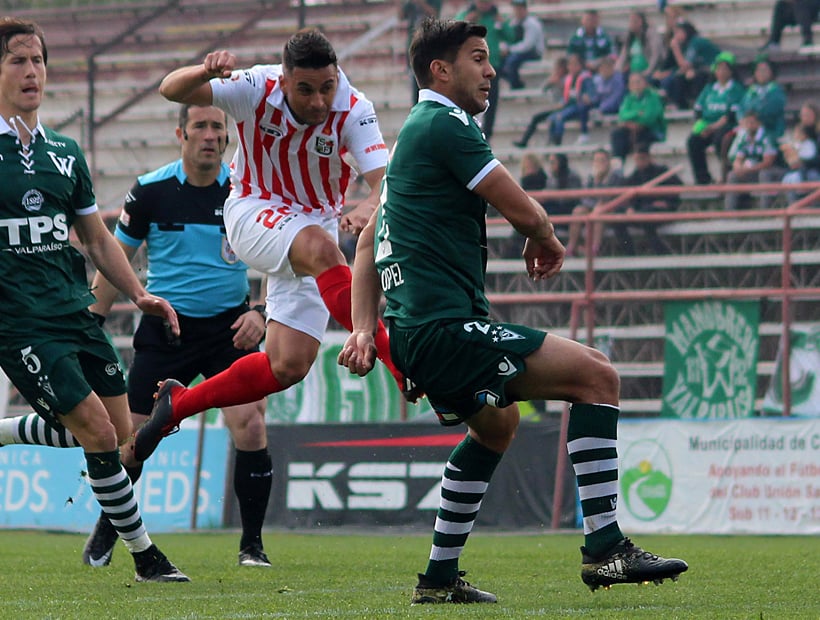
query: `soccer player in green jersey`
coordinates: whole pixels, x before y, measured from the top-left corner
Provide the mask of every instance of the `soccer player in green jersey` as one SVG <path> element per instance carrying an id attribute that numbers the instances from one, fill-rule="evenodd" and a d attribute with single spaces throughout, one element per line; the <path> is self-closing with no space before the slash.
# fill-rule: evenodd
<path id="1" fill-rule="evenodd" d="M 118 444 L 127 440 L 132 431 L 123 373 L 114 350 L 87 308 L 94 300 L 87 282 L 84 257 L 69 243 L 69 232 L 72 227 L 95 267 L 144 312 L 162 316 L 177 334 L 179 329 L 176 313 L 166 300 L 149 294 L 134 274 L 125 255 L 99 216 L 86 159 L 75 141 L 41 125 L 38 114 L 46 82 L 47 49 L 41 28 L 33 23 L 7 17 L 0 18 L 0 240 L 0 297 L 4 309 L 0 316 L 0 366 L 53 432 L 65 436 L 68 430 L 85 451 L 88 478 L 94 494 L 135 560 L 137 581 L 189 581 L 151 541 L 144 526 L 128 475 L 120 462 Z"/>
<path id="2" fill-rule="evenodd" d="M 485 212 L 489 202 L 526 238 L 523 254 L 528 274 L 537 281 L 558 274 L 566 253 L 542 207 L 525 193 L 491 151 L 472 116 L 483 110 L 494 70 L 489 63 L 484 26 L 464 22 L 427 20 L 416 34 L 410 48 L 413 69 L 423 90 L 398 136 L 383 183 L 381 204 L 360 236 L 354 267 L 352 298 L 353 331 L 339 355 L 339 363 L 361 376 L 373 368 L 380 293 L 387 299 L 385 316 L 391 320 L 390 342 L 394 363 L 425 392 L 443 425 L 467 424 L 467 436 L 452 452 L 445 467 L 429 562 L 412 595 L 411 603 L 453 603 L 496 602 L 496 597 L 463 581 L 458 561 L 496 467 L 512 440 L 520 419 L 516 401 L 561 399 L 572 403 L 568 433 L 568 448 L 579 486 L 585 533 L 581 577 L 592 590 L 614 584 L 675 579 L 689 567 L 683 560 L 662 558 L 638 548 L 620 532 L 616 516 L 618 462 L 616 440 L 620 379 L 606 356 L 577 342 L 519 325 L 491 321 L 484 289 L 486 256 Z"/>

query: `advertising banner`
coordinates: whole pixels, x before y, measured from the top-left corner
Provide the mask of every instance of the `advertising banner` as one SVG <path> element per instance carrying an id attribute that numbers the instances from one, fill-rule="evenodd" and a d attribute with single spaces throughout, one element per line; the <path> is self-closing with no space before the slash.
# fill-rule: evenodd
<path id="1" fill-rule="evenodd" d="M 750 417 L 754 412 L 757 377 L 759 302 L 700 301 L 696 302 L 670 302 L 665 305 L 666 337 L 665 342 L 663 393 L 661 416 L 685 419 L 730 419 Z"/>
<path id="2" fill-rule="evenodd" d="M 620 484 L 619 521 L 624 532 L 736 534 L 820 534 L 820 420 L 774 419 L 696 422 L 668 420 L 623 422 L 619 425 Z"/>
<path id="3" fill-rule="evenodd" d="M 820 323 L 807 329 L 790 329 L 790 358 L 789 369 L 791 392 L 791 416 L 820 417 Z M 783 377 L 782 354 L 783 350 L 781 341 L 776 360 L 775 370 L 772 375 L 770 384 L 763 401 L 763 411 L 768 414 L 783 414 Z"/>
<path id="4" fill-rule="evenodd" d="M 446 429 L 433 423 L 428 425 L 412 424 L 366 424 L 269 426 L 269 444 L 273 460 L 274 482 L 265 524 L 295 528 L 335 526 L 408 526 L 431 527 L 439 504 L 441 475 L 450 452 L 465 436 L 464 428 Z M 551 521 L 557 444 L 559 437 L 559 422 L 522 424 L 515 440 L 498 467 L 478 518 L 480 524 L 504 528 L 531 527 L 549 527 Z M 565 502 L 561 512 L 561 526 L 570 527 L 574 524 L 574 484 L 571 477 L 566 482 Z M 226 525 L 239 526 L 236 502 L 232 501 Z"/>
<path id="5" fill-rule="evenodd" d="M 0 448 L 0 528 L 38 528 L 88 532 L 99 517 L 100 508 L 94 497 L 87 479 L 85 459 L 81 448 L 60 449 L 42 446 L 11 445 Z M 146 463 L 142 475 L 135 488 L 143 520 L 150 533 L 190 530 L 193 501 L 198 431 L 190 426 L 164 440 Z M 199 528 L 220 528 L 223 524 L 223 499 L 229 439 L 225 428 L 210 428 L 205 436 L 199 493 L 197 524 Z"/>

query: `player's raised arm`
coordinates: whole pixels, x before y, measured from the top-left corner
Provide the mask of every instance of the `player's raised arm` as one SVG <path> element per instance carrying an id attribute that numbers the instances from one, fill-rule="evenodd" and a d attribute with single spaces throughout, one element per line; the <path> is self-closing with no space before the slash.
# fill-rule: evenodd
<path id="1" fill-rule="evenodd" d="M 205 58 L 202 64 L 183 67 L 175 70 L 168 74 L 162 81 L 159 88 L 160 94 L 167 99 L 177 102 L 195 105 L 211 105 L 213 101 L 213 95 L 209 80 L 216 78 L 228 78 L 236 65 L 236 57 L 228 51 L 222 50 L 209 53 Z"/>

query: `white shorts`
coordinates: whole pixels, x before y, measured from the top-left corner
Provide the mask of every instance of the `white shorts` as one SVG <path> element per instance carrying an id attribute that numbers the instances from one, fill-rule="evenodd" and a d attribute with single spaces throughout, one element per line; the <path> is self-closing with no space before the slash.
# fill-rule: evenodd
<path id="1" fill-rule="evenodd" d="M 338 243 L 338 218 L 334 215 L 324 216 L 307 214 L 271 201 L 245 197 L 240 199 L 229 198 L 225 203 L 223 215 L 229 243 L 239 259 L 252 268 L 267 275 L 266 307 L 268 318 L 309 335 L 321 342 L 328 323 L 329 313 L 320 295 L 314 278 L 309 276 L 298 276 L 294 273 L 288 257 L 290 248 L 297 234 L 307 226 L 319 225 Z"/>

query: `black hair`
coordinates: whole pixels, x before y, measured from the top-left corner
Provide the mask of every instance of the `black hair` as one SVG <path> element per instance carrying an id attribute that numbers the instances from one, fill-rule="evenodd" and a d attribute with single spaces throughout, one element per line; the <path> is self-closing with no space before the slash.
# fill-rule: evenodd
<path id="1" fill-rule="evenodd" d="M 808 140 L 815 141 L 817 140 L 817 131 L 814 125 L 800 125 L 804 134 Z"/>
<path id="2" fill-rule="evenodd" d="M 328 39 L 318 30 L 314 28 L 307 28 L 298 31 L 292 35 L 285 45 L 283 51 L 282 62 L 286 71 L 291 72 L 294 68 L 315 69 L 321 69 L 331 65 L 337 65 L 337 57 L 334 49 Z"/>
<path id="3" fill-rule="evenodd" d="M 48 54 L 43 32 L 40 26 L 33 22 L 10 17 L 2 17 L 0 20 L 0 62 L 9 52 L 9 45 L 10 41 L 14 36 L 23 35 L 34 35 L 39 39 L 42 48 L 43 61 L 47 66 Z"/>
<path id="4" fill-rule="evenodd" d="M 651 142 L 638 142 L 633 149 L 633 153 L 643 154 L 647 154 L 647 155 L 651 154 Z"/>
<path id="5" fill-rule="evenodd" d="M 632 12 L 641 20 L 641 29 L 639 33 L 635 33 L 631 31 L 628 32 L 625 44 L 628 50 L 637 37 L 643 49 L 646 49 L 647 41 L 648 21 L 644 12 L 639 11 Z"/>
<path id="6" fill-rule="evenodd" d="M 676 23 L 675 28 L 680 29 L 684 31 L 686 36 L 686 41 L 690 41 L 691 39 L 699 34 L 697 29 L 691 22 L 685 21 L 681 21 Z"/>
<path id="7" fill-rule="evenodd" d="M 569 182 L 569 164 L 567 155 L 563 153 L 555 153 L 551 156 L 554 157 L 558 164 L 557 176 L 558 188 L 561 189 L 567 189 Z"/>
<path id="8" fill-rule="evenodd" d="M 753 60 L 752 67 L 752 73 L 754 73 L 760 64 L 765 64 L 769 69 L 771 73 L 771 81 L 775 81 L 777 77 L 776 66 L 766 57 L 759 57 Z"/>
<path id="9" fill-rule="evenodd" d="M 482 25 L 463 21 L 443 20 L 432 18 L 426 18 L 415 32 L 409 48 L 409 55 L 412 68 L 419 87 L 426 88 L 432 84 L 432 76 L 430 66 L 434 60 L 442 60 L 453 63 L 463 44 L 471 37 L 485 38 L 487 33 L 486 27 Z"/>

